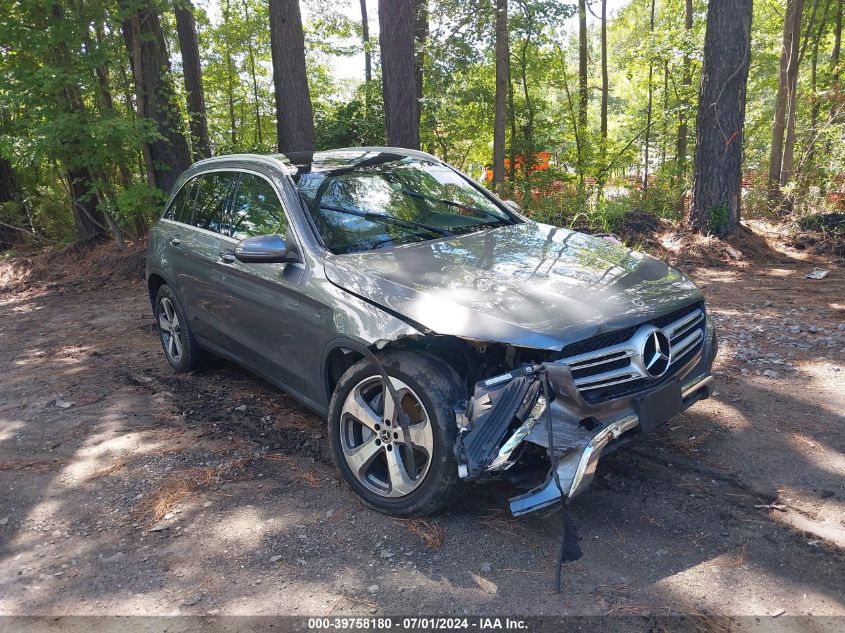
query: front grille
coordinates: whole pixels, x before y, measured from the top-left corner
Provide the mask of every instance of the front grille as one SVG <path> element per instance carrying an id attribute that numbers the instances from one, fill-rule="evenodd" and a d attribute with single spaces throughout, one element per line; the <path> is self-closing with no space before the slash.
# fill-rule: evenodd
<path id="1" fill-rule="evenodd" d="M 584 399 L 592 404 L 631 394 L 663 382 L 676 373 L 677 369 L 700 352 L 704 342 L 705 316 L 703 302 L 698 302 L 654 319 L 635 327 L 621 329 L 568 345 L 563 350 L 564 357 L 556 362 L 569 366 L 576 386 Z M 662 330 L 670 341 L 670 360 L 666 373 L 655 379 L 647 373 L 641 358 L 642 342 L 655 328 Z"/>

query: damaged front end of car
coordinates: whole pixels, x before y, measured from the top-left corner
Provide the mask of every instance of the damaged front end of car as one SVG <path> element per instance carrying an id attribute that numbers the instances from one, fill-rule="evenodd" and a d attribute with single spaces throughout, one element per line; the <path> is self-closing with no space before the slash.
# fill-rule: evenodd
<path id="1" fill-rule="evenodd" d="M 715 331 L 701 304 L 662 320 L 642 324 L 630 331 L 601 336 L 566 348 L 560 358 L 518 365 L 511 370 L 475 382 L 468 401 L 456 406 L 456 422 L 460 431 L 455 447 L 460 476 L 467 481 L 505 478 L 530 490 L 510 499 L 510 510 L 515 517 L 578 496 L 590 487 L 599 459 L 639 434 L 650 432 L 665 421 L 713 393 L 712 365 L 717 349 Z"/>

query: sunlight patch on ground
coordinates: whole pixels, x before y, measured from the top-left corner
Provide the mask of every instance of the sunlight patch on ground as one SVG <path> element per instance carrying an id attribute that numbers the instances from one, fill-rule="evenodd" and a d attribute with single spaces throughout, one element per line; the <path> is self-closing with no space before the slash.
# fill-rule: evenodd
<path id="1" fill-rule="evenodd" d="M 787 615 L 806 614 L 809 609 L 803 605 L 812 605 L 812 615 L 832 615 L 841 613 L 845 606 L 840 600 L 813 590 L 812 586 L 805 583 L 798 585 L 784 577 L 760 568 L 753 562 L 751 552 L 739 554 L 735 551 L 723 554 L 665 577 L 654 583 L 653 587 L 665 603 L 676 612 L 686 613 L 729 614 L 733 616 L 752 615 L 771 615 L 785 609 Z M 772 604 L 773 595 L 786 596 L 777 607 Z"/>
<path id="2" fill-rule="evenodd" d="M 836 476 L 845 478 L 845 454 L 832 447 L 826 445 L 799 432 L 794 432 L 789 435 L 787 440 L 788 444 L 816 467 Z M 842 515 L 845 517 L 845 510 Z"/>

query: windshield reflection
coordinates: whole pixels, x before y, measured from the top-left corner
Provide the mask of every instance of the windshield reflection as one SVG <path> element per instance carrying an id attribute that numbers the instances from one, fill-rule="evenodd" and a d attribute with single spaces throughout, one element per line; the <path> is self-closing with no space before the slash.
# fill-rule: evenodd
<path id="1" fill-rule="evenodd" d="M 369 250 L 434 239 L 446 235 L 471 233 L 481 229 L 517 223 L 519 221 L 478 187 L 447 166 L 426 158 L 379 151 L 344 150 L 312 154 L 298 164 L 293 178 L 317 228 L 328 249 L 337 254 Z"/>

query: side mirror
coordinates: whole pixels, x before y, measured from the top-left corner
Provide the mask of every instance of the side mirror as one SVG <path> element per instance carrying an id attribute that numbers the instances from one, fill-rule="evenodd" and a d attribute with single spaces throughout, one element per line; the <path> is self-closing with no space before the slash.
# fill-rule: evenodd
<path id="1" fill-rule="evenodd" d="M 264 235 L 251 237 L 243 240 L 236 244 L 233 255 L 240 261 L 246 263 L 280 263 L 292 261 L 298 261 L 294 253 L 288 251 L 285 241 L 280 235 Z"/>

